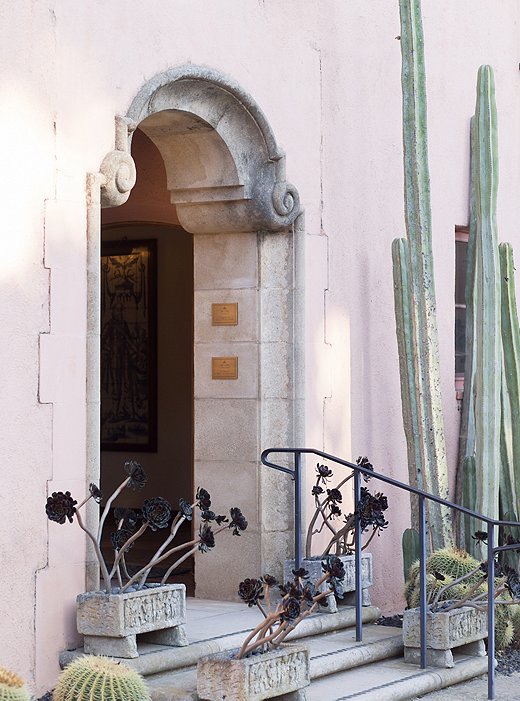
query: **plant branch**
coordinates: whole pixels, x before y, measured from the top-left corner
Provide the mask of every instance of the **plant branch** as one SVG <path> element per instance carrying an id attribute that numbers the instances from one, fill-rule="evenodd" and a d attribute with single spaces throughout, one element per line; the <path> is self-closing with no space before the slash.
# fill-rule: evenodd
<path id="1" fill-rule="evenodd" d="M 130 481 L 131 477 L 129 476 L 123 481 L 107 501 L 100 520 L 96 539 L 98 546 L 100 546 L 102 535 L 103 527 L 112 504 L 115 499 L 123 490 L 127 486 Z"/>
<path id="2" fill-rule="evenodd" d="M 75 514 L 79 525 L 81 529 L 85 532 L 92 542 L 101 570 L 103 579 L 105 584 L 106 593 L 110 593 L 111 589 L 111 577 L 110 577 L 99 546 L 97 540 L 91 532 L 84 526 L 82 518 L 77 510 L 76 510 Z"/>

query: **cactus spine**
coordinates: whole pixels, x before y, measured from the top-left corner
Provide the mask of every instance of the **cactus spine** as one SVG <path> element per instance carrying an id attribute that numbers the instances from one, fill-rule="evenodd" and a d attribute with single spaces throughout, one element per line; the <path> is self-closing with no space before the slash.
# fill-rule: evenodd
<path id="1" fill-rule="evenodd" d="M 30 695 L 21 678 L 5 669 L 0 667 L 0 701 L 30 701 Z"/>
<path id="2" fill-rule="evenodd" d="M 448 499 L 448 475 L 440 390 L 438 336 L 435 312 L 436 308 L 431 237 L 431 218 L 427 139 L 426 96 L 423 37 L 420 0 L 400 0 L 403 104 L 403 137 L 404 155 L 406 240 L 393 241 L 394 280 L 398 342 L 399 346 L 403 419 L 407 440 L 410 483 Z M 452 538 L 450 515 L 447 508 L 430 503 L 428 517 L 432 546 L 436 548 L 451 544 Z M 417 526 L 415 499 L 412 498 L 412 523 Z"/>
<path id="3" fill-rule="evenodd" d="M 91 656 L 75 659 L 62 673 L 53 692 L 53 701 L 150 701 L 150 696 L 146 688 L 143 678 L 135 671 L 124 665 L 107 658 Z"/>

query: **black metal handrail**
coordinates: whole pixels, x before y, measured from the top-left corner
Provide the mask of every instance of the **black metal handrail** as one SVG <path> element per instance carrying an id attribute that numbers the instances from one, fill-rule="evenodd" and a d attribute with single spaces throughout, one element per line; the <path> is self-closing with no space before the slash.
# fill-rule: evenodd
<path id="1" fill-rule="evenodd" d="M 519 549 L 519 543 L 495 547 L 495 528 L 499 526 L 520 527 L 520 522 L 503 521 L 487 517 L 472 510 L 379 473 L 322 451 L 311 448 L 271 448 L 263 451 L 261 455 L 261 462 L 266 466 L 291 475 L 295 484 L 294 504 L 295 560 L 295 569 L 299 568 L 301 564 L 302 512 L 302 455 L 310 454 L 353 470 L 354 474 L 354 504 L 359 504 L 361 497 L 361 488 L 360 475 L 364 475 L 384 482 L 418 496 L 419 504 L 420 572 L 420 664 L 422 669 L 426 668 L 427 651 L 426 638 L 427 603 L 426 593 L 426 516 L 425 499 L 429 500 L 463 513 L 487 524 L 487 569 L 488 591 L 487 603 L 488 615 L 488 699 L 495 699 L 495 611 L 494 607 L 495 593 L 495 581 L 494 568 L 495 556 L 498 552 Z M 362 642 L 362 605 L 361 530 L 358 517 L 356 513 L 354 539 L 356 632 L 356 641 Z M 294 469 L 279 465 L 267 459 L 272 454 L 290 454 L 294 456 Z"/>

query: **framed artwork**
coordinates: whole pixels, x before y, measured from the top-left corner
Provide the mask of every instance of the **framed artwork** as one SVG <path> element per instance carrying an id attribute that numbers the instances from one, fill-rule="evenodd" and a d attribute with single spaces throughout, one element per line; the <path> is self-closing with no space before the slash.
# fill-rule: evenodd
<path id="1" fill-rule="evenodd" d="M 131 240 L 102 242 L 101 265 L 101 449 L 111 451 L 156 451 L 157 447 L 157 243 L 155 239 Z"/>

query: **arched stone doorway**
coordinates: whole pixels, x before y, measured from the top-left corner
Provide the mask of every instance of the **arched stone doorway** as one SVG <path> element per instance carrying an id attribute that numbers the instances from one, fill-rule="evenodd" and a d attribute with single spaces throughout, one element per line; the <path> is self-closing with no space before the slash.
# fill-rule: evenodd
<path id="1" fill-rule="evenodd" d="M 189 66 L 168 71 L 147 82 L 133 101 L 126 116 L 116 118 L 116 149 L 104 158 L 99 175 L 90 177 L 89 240 L 90 302 L 89 325 L 89 365 L 94 366 L 99 330 L 99 297 L 95 263 L 99 250 L 99 208 L 123 205 L 135 181 L 135 169 L 130 153 L 132 134 L 137 126 L 155 144 L 163 159 L 170 198 L 182 227 L 193 235 L 194 293 L 194 485 L 203 485 L 214 495 L 215 507 L 241 505 L 250 523 L 246 533 L 231 544 L 220 544 L 220 552 L 196 557 L 195 572 L 196 596 L 228 599 L 235 595 L 237 583 L 243 577 L 280 569 L 280 564 L 292 547 L 292 485 L 258 465 L 262 448 L 301 441 L 302 399 L 296 379 L 302 368 L 302 312 L 296 272 L 302 264 L 299 237 L 301 213 L 297 191 L 285 181 L 285 156 L 276 143 L 266 118 L 251 97 L 229 78 L 207 69 Z M 92 372 L 89 393 L 89 463 L 93 477 L 99 471 L 98 396 Z M 238 303 L 239 323 L 235 326 L 214 326 L 211 317 L 212 304 Z M 232 380 L 212 378 L 212 358 L 237 357 L 238 377 Z"/>

